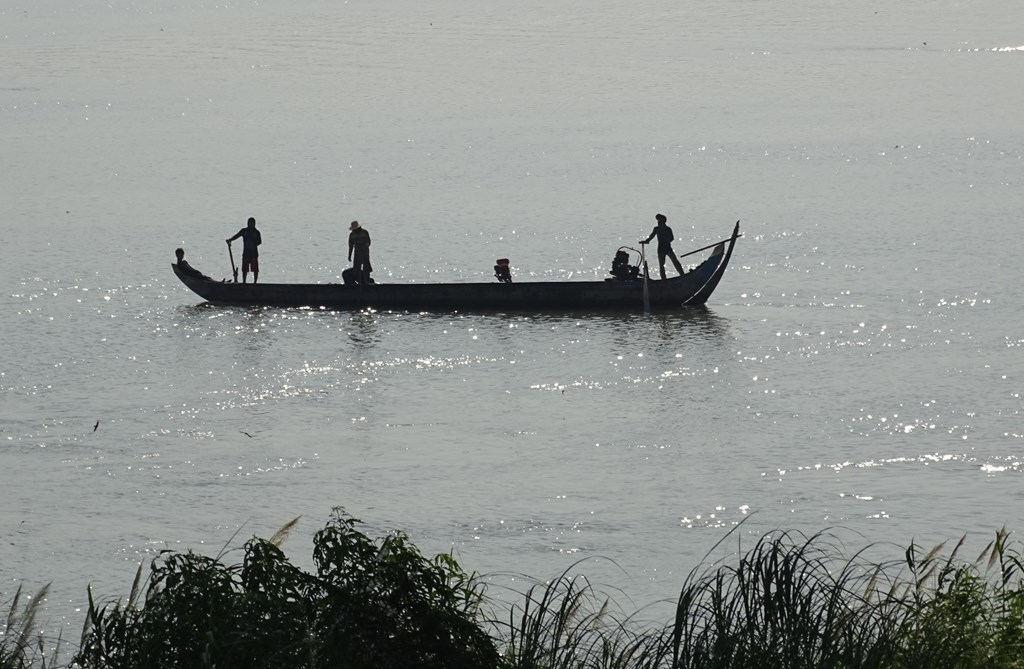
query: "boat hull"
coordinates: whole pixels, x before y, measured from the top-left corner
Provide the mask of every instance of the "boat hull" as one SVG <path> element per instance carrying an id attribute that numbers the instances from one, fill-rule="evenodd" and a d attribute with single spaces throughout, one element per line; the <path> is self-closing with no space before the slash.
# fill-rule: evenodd
<path id="1" fill-rule="evenodd" d="M 454 311 L 481 310 L 614 309 L 642 310 L 644 306 L 644 279 L 633 280 L 490 283 L 414 283 L 355 285 L 335 284 L 278 284 L 272 283 L 244 284 L 203 280 L 185 274 L 172 264 L 172 269 L 183 283 L 206 301 L 217 304 L 253 306 L 399 309 L 405 310 Z M 668 279 L 648 281 L 649 307 L 658 309 L 705 304 L 724 272 L 739 234 L 737 225 L 732 238 L 722 243 L 702 263 L 686 274 Z"/>

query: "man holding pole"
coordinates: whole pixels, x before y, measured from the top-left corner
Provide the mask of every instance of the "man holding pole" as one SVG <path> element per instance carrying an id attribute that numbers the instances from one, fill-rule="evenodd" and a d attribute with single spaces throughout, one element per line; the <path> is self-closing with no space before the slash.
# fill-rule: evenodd
<path id="1" fill-rule="evenodd" d="M 256 218 L 250 217 L 247 222 L 247 227 L 242 229 L 232 237 L 226 240 L 229 247 L 229 255 L 231 251 L 231 242 L 239 237 L 243 239 L 242 269 L 243 283 L 246 283 L 248 271 L 252 271 L 255 285 L 257 282 L 259 270 L 258 257 L 258 247 L 262 242 L 260 233 L 256 227 Z M 237 282 L 237 273 L 234 278 Z"/>
<path id="2" fill-rule="evenodd" d="M 685 272 L 671 247 L 674 236 L 670 227 L 666 225 L 667 217 L 660 213 L 655 216 L 657 224 L 649 236 L 646 240 L 641 240 L 639 244 L 647 244 L 655 235 L 658 239 L 658 245 L 657 249 L 659 264 L 660 276 L 663 281 L 666 278 L 665 273 L 665 264 L 666 258 L 670 258 L 677 272 L 681 275 Z"/>

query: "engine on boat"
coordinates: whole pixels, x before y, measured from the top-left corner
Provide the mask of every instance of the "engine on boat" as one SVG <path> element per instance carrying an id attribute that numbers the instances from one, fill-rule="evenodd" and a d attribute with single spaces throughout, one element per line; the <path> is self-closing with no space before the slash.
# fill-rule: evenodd
<path id="1" fill-rule="evenodd" d="M 496 259 L 496 263 L 494 266 L 495 276 L 500 282 L 507 283 L 512 283 L 512 278 L 509 263 L 511 262 L 506 258 Z"/>
<path id="2" fill-rule="evenodd" d="M 639 265 L 630 265 L 630 257 L 627 251 L 621 248 L 616 251 L 610 272 L 617 280 L 634 280 L 638 278 L 640 270 Z"/>

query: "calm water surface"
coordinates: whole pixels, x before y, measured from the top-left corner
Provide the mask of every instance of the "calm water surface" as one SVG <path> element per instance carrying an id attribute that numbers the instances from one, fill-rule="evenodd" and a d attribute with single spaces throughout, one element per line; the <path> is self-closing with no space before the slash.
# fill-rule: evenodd
<path id="1" fill-rule="evenodd" d="M 684 576 L 738 523 L 743 542 L 774 528 L 848 531 L 853 545 L 925 543 L 1024 527 L 1022 393 L 1024 316 L 1017 236 L 1023 203 L 1024 11 L 1000 2 L 906 2 L 897 7 L 815 2 L 582 2 L 413 2 L 111 3 L 15 0 L 0 7 L 0 225 L 4 231 L 0 377 L 0 594 L 54 582 L 47 606 L 56 618 L 79 625 L 88 582 L 100 597 L 125 595 L 138 564 L 165 548 L 213 551 L 303 516 L 286 548 L 297 563 L 309 565 L 310 538 L 337 505 L 364 520 L 371 535 L 404 529 L 426 553 L 454 550 L 465 566 L 506 584 L 508 572 L 549 579 L 571 566 L 639 606 L 675 595 Z M 678 253 L 725 238 L 738 218 L 744 235 L 708 309 L 661 314 L 428 314 L 220 308 L 202 304 L 169 271 L 176 245 L 207 274 L 230 274 L 223 240 L 255 215 L 263 234 L 262 281 L 336 282 L 344 263 L 347 223 L 357 217 L 373 235 L 378 281 L 488 281 L 495 257 L 510 257 L 516 280 L 604 278 L 616 249 L 647 235 L 659 210 L 669 215 Z"/>

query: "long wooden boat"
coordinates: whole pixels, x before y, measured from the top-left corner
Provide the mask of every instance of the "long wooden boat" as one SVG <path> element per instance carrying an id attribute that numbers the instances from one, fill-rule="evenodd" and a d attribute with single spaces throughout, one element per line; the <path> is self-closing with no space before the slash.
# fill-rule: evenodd
<path id="1" fill-rule="evenodd" d="M 660 309 L 704 305 L 716 288 L 728 265 L 736 242 L 740 235 L 738 221 L 730 238 L 680 256 L 711 250 L 709 256 L 686 274 L 661 280 L 639 278 L 630 280 L 505 282 L 441 283 L 375 283 L 370 285 L 254 283 L 219 282 L 191 276 L 172 263 L 175 274 L 189 288 L 205 300 L 217 304 L 257 306 L 400 309 L 436 311 L 582 309 L 624 309 L 640 311 L 647 305 L 652 309 Z"/>

